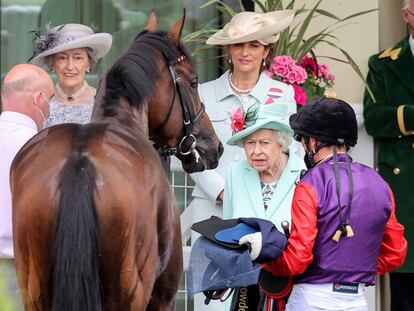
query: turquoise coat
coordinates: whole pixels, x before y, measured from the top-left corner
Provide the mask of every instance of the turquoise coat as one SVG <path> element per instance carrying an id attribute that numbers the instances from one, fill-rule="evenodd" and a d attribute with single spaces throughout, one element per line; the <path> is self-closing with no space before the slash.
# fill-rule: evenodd
<path id="1" fill-rule="evenodd" d="M 285 220 L 291 222 L 291 205 L 295 187 L 297 182 L 299 181 L 300 173 L 305 167 L 304 161 L 295 154 L 290 154 L 286 167 L 283 171 L 278 184 L 267 209 L 264 208 L 262 193 L 258 171 L 251 167 L 247 160 L 232 164 L 227 175 L 225 187 L 223 209 L 223 214 L 224 218 L 254 217 L 269 220 L 273 222 L 279 231 L 283 232 L 281 226 L 281 222 Z"/>
<path id="2" fill-rule="evenodd" d="M 392 48 L 372 56 L 369 60 L 369 72 L 367 78 L 367 82 L 374 94 L 376 101 L 374 102 L 367 92 L 364 97 L 364 115 L 366 131 L 374 137 L 378 147 L 377 167 L 380 174 L 390 185 L 395 197 L 397 219 L 405 226 L 405 236 L 408 242 L 408 254 L 404 265 L 397 271 L 414 273 L 414 198 L 413 194 L 414 184 L 414 57 L 406 37 Z"/>
<path id="3" fill-rule="evenodd" d="M 220 159 L 218 167 L 213 170 L 208 170 L 198 173 L 194 173 L 190 175 L 196 183 L 193 193 L 193 197 L 206 200 L 204 203 L 198 202 L 199 204 L 215 206 L 216 199 L 219 194 L 224 188 L 225 180 L 228 168 L 232 163 L 237 162 L 245 158 L 245 150 L 237 146 L 230 146 L 225 143 L 232 135 L 229 116 L 232 111 L 240 106 L 246 109 L 250 106 L 258 102 L 263 105 L 269 98 L 269 90 L 277 87 L 280 91 L 280 97 L 274 99 L 274 103 L 282 103 L 287 105 L 288 109 L 286 119 L 292 114 L 296 112 L 296 103 L 294 99 L 294 91 L 292 86 L 286 84 L 269 78 L 265 73 L 261 74 L 259 80 L 253 89 L 248 95 L 241 97 L 236 95 L 229 85 L 228 79 L 229 71 L 227 71 L 221 76 L 215 80 L 204 83 L 200 85 L 198 91 L 201 99 L 206 107 L 206 111 L 210 118 L 215 131 L 222 142 L 224 147 L 224 153 Z M 291 150 L 296 152 L 297 145 L 294 144 Z"/>

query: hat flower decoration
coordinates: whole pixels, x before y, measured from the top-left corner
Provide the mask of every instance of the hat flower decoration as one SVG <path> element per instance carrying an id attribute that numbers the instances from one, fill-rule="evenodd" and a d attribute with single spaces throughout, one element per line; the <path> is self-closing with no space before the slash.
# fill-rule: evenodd
<path id="1" fill-rule="evenodd" d="M 49 23 L 45 25 L 46 31 L 47 32 L 43 35 L 40 34 L 40 30 L 38 31 L 33 31 L 35 36 L 33 40 L 35 43 L 35 51 L 33 57 L 37 54 L 41 53 L 54 47 L 57 41 L 57 36 L 58 38 L 57 32 L 52 32 L 50 23 Z"/>
<path id="2" fill-rule="evenodd" d="M 231 127 L 233 131 L 233 135 L 236 133 L 243 131 L 249 124 L 254 123 L 257 118 L 257 114 L 259 109 L 259 105 L 258 104 L 254 104 L 247 109 L 246 114 L 241 106 L 233 110 L 230 115 L 231 125 Z"/>

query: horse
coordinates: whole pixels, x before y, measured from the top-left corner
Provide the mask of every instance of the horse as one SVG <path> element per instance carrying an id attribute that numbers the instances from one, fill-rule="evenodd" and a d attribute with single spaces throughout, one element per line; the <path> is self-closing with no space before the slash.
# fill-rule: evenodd
<path id="1" fill-rule="evenodd" d="M 155 13 L 150 13 L 144 31 L 137 36 L 129 49 L 115 62 L 102 79 L 98 88 L 92 124 L 61 124 L 42 130 L 24 145 L 16 156 L 11 168 L 11 182 L 13 209 L 13 237 L 16 266 L 20 290 L 26 310 L 80 311 L 119 310 L 174 310 L 176 294 L 182 270 L 182 247 L 178 207 L 166 176 L 162 168 L 159 153 L 163 156 L 174 154 L 181 160 L 185 171 L 192 172 L 216 167 L 223 150 L 222 145 L 215 133 L 197 93 L 197 76 L 192 67 L 189 56 L 180 42 L 181 33 L 185 18 L 185 14 L 166 32 L 157 30 Z M 158 153 L 153 143 L 158 146 Z"/>

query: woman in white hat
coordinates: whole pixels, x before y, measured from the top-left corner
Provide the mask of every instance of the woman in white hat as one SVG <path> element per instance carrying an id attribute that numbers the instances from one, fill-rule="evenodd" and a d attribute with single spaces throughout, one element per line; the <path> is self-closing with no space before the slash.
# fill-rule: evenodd
<path id="1" fill-rule="evenodd" d="M 55 94 L 50 103 L 50 115 L 45 124 L 46 127 L 62 123 L 86 123 L 90 122 L 96 89 L 88 84 L 85 79 L 85 75 L 96 65 L 97 61 L 105 55 L 110 49 L 112 42 L 112 36 L 107 33 L 94 33 L 92 29 L 82 24 L 64 24 L 51 29 L 47 29 L 45 34 L 34 39 L 37 55 L 28 62 L 39 66 L 49 71 L 55 72 L 58 80 L 55 86 Z"/>

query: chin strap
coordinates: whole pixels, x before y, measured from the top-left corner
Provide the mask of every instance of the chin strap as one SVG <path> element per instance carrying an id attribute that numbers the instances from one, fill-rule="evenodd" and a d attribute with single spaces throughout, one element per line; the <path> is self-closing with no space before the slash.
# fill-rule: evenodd
<path id="1" fill-rule="evenodd" d="M 315 146 L 315 147 L 312 151 L 310 147 L 310 141 L 309 137 L 305 136 L 304 136 L 306 147 L 307 150 L 311 150 L 311 151 L 306 151 L 304 161 L 308 169 L 312 168 L 313 167 L 317 164 L 315 160 L 314 161 L 314 156 L 318 151 L 324 147 L 330 146 L 332 144 L 323 142 Z"/>

